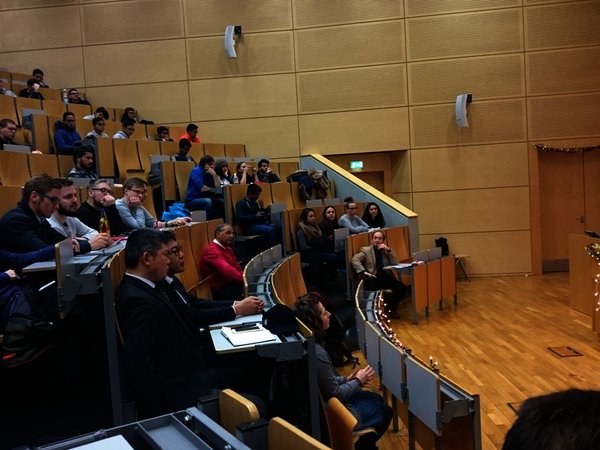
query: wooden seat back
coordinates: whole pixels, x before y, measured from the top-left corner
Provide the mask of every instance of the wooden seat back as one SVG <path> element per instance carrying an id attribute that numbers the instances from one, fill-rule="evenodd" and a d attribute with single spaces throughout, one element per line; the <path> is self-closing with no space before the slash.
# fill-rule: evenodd
<path id="1" fill-rule="evenodd" d="M 260 418 L 259 411 L 254 403 L 230 389 L 224 389 L 219 394 L 219 402 L 220 422 L 221 426 L 234 436 L 236 433 L 236 426 L 240 424 L 257 420 Z"/>
<path id="2" fill-rule="evenodd" d="M 268 430 L 268 444 L 269 450 L 278 450 L 282 449 L 291 450 L 326 450 L 331 449 L 286 421 L 279 417 L 274 417 L 269 421 Z"/>

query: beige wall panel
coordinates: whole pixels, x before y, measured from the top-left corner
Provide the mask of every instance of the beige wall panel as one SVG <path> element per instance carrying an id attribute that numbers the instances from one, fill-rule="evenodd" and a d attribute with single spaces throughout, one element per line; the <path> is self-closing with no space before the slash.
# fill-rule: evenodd
<path id="1" fill-rule="evenodd" d="M 591 1 L 525 8 L 525 19 L 526 49 L 531 50 L 558 47 L 566 47 L 582 45 L 595 45 L 600 44 L 600 34 L 597 29 L 600 21 L 600 1 Z"/>
<path id="2" fill-rule="evenodd" d="M 472 93 L 476 100 L 512 96 L 523 96 L 525 92 L 524 79 L 524 67 L 522 54 L 510 54 L 485 57 L 467 58 L 415 63 L 408 63 L 409 97 L 411 104 L 453 101 L 458 93 L 467 92 Z"/>
<path id="3" fill-rule="evenodd" d="M 368 1 L 360 0 L 331 1 L 311 0 L 293 0 L 294 16 L 294 26 L 297 28 L 339 24 L 353 22 L 375 21 L 384 19 L 399 18 L 403 17 L 403 7 L 401 1 L 379 0 L 372 0 Z"/>
<path id="4" fill-rule="evenodd" d="M 242 25 L 242 33 L 270 30 L 290 29 L 292 25 L 290 1 L 282 0 L 184 0 L 186 35 L 190 36 L 224 34 L 226 25 Z"/>
<path id="5" fill-rule="evenodd" d="M 302 154 L 318 153 L 326 154 L 355 153 L 373 151 L 398 150 L 408 148 L 408 113 L 407 108 L 391 108 L 386 109 L 311 115 L 300 116 L 300 134 Z"/>
<path id="6" fill-rule="evenodd" d="M 523 47 L 523 41 L 521 8 L 484 12 L 436 16 L 412 19 L 406 19 L 407 35 L 407 57 L 408 61 L 423 59 L 446 58 L 454 56 L 460 56 L 521 51 Z"/>
<path id="7" fill-rule="evenodd" d="M 531 53 L 527 53 L 528 83 L 528 93 L 532 95 L 581 91 L 600 90 L 600 47 L 587 47 L 589 48 L 569 49 Z"/>
<path id="8" fill-rule="evenodd" d="M 88 86 L 97 86 L 170 81 L 186 79 L 186 67 L 185 44 L 183 39 L 175 40 L 89 46 L 83 47 L 86 72 L 86 81 Z"/>
<path id="9" fill-rule="evenodd" d="M 129 106 L 133 106 L 138 110 L 140 118 L 151 120 L 158 123 L 188 122 L 190 115 L 189 108 L 188 87 L 186 82 L 172 82 L 170 83 L 162 83 L 135 85 L 88 88 L 87 95 L 93 105 L 102 105 L 123 108 Z"/>
<path id="10" fill-rule="evenodd" d="M 82 5 L 83 29 L 84 44 L 92 44 L 131 41 L 135 41 L 183 37 L 183 23 L 181 5 L 179 0 L 139 0 L 106 4 Z"/>
<path id="11" fill-rule="evenodd" d="M 416 107 L 410 107 L 410 113 L 412 147 L 435 147 L 453 145 L 518 141 L 524 141 L 526 137 L 525 125 L 526 121 L 525 101 L 521 99 L 471 103 L 468 107 L 468 114 L 469 128 L 458 128 L 456 124 L 454 105 L 443 105 Z"/>
<path id="12" fill-rule="evenodd" d="M 410 194 L 406 193 L 394 193 L 392 196 L 393 199 L 402 205 L 408 208 L 408 209 L 412 209 L 412 197 Z"/>
<path id="13" fill-rule="evenodd" d="M 465 190 L 413 193 L 414 210 L 419 216 L 419 233 L 424 234 L 497 231 L 502 230 L 524 230 L 530 228 L 529 212 L 529 191 L 527 187 L 509 187 L 503 188 Z"/>
<path id="14" fill-rule="evenodd" d="M 537 140 L 553 138 L 600 136 L 600 94 L 583 94 L 579 95 L 531 98 L 528 101 L 529 131 L 531 140 Z"/>
<path id="15" fill-rule="evenodd" d="M 385 22 L 303 30 L 295 31 L 297 69 L 300 71 L 305 70 L 366 65 L 401 62 L 405 60 L 404 47 L 403 43 L 404 29 L 403 21 L 390 21 Z"/>
<path id="16" fill-rule="evenodd" d="M 406 17 L 425 15 L 432 15 L 456 12 L 474 11 L 479 10 L 492 9 L 522 5 L 520 0 L 454 0 L 450 1 L 428 0 L 405 0 L 406 8 Z"/>
<path id="17" fill-rule="evenodd" d="M 200 133 L 205 142 L 222 142 L 245 143 L 248 157 L 287 158 L 299 158 L 298 131 L 297 117 L 293 117 L 281 117 L 237 120 L 219 121 L 199 123 Z"/>
<path id="18" fill-rule="evenodd" d="M 293 74 L 277 75 L 230 78 L 195 81 L 190 81 L 190 93 L 192 120 L 199 121 L 255 117 L 293 115 L 297 114 L 295 79 Z"/>
<path id="19" fill-rule="evenodd" d="M 46 49 L 82 45 L 81 32 L 79 16 L 79 8 L 75 6 L 10 11 L 0 13 L 1 34 L 0 45 L 0 52 L 26 50 Z"/>
<path id="20" fill-rule="evenodd" d="M 450 252 L 470 255 L 462 261 L 469 275 L 487 275 L 528 273 L 532 271 L 531 254 L 531 235 L 529 231 L 509 231 L 507 232 L 473 233 L 465 233 L 445 235 L 448 240 Z M 420 235 L 420 242 L 421 248 L 430 248 L 434 246 L 434 241 L 440 234 L 433 235 Z"/>
<path id="21" fill-rule="evenodd" d="M 230 76 L 290 72 L 294 71 L 292 32 L 278 32 L 272 33 L 245 35 L 243 41 L 236 45 L 237 59 L 228 58 L 225 54 L 223 36 L 217 37 L 194 39 L 187 40 L 190 78 L 208 78 Z"/>
<path id="22" fill-rule="evenodd" d="M 392 165 L 391 169 L 392 175 L 392 191 L 398 193 L 407 193 L 411 191 L 412 181 L 412 151 L 408 150 L 409 151 L 393 152 L 391 157 Z"/>
<path id="23" fill-rule="evenodd" d="M 79 2 L 76 0 L 3 0 L 0 4 L 0 10 L 6 10 L 19 8 L 20 9 L 42 7 L 47 7 L 69 5 L 73 5 Z"/>
<path id="24" fill-rule="evenodd" d="M 53 88 L 59 88 L 65 86 L 74 86 L 79 87 L 84 86 L 83 60 L 82 53 L 80 48 L 63 48 L 61 49 L 55 49 L 13 52 L 4 54 L 0 54 L 0 58 L 2 65 L 8 67 L 12 72 L 25 73 L 31 73 L 34 67 L 39 67 L 44 71 L 45 77 L 45 81 Z"/>
<path id="25" fill-rule="evenodd" d="M 474 146 L 430 149 L 424 149 L 412 152 L 413 191 L 427 191 L 452 190 L 517 186 L 527 186 L 529 182 L 527 143 Z"/>
<path id="26" fill-rule="evenodd" d="M 299 109 L 301 113 L 318 112 L 397 106 L 406 106 L 406 78 L 404 65 L 368 67 L 340 70 L 298 74 Z"/>

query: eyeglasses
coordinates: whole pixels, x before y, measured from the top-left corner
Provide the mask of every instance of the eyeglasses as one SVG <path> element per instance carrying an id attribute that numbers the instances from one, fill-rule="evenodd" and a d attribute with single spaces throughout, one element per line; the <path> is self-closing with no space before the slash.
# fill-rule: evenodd
<path id="1" fill-rule="evenodd" d="M 113 193 L 113 191 L 109 189 L 105 188 L 92 188 L 89 190 L 99 191 L 103 194 L 105 195 L 107 194 L 112 195 Z"/>
<path id="2" fill-rule="evenodd" d="M 355 210 L 358 208 L 356 207 L 348 207 L 348 210 Z"/>
<path id="3" fill-rule="evenodd" d="M 135 189 L 130 189 L 131 192 L 133 192 L 139 196 L 143 196 L 147 195 L 147 191 L 142 191 Z"/>
<path id="4" fill-rule="evenodd" d="M 65 122 L 74 122 L 77 120 L 73 118 L 74 119 L 65 119 Z"/>
<path id="5" fill-rule="evenodd" d="M 43 197 L 48 200 L 54 204 L 58 204 L 59 202 L 59 197 L 53 196 L 51 196 L 44 194 Z"/>
<path id="6" fill-rule="evenodd" d="M 4 127 L 10 131 L 15 132 L 17 131 L 17 128 L 15 127 Z"/>
<path id="7" fill-rule="evenodd" d="M 182 254 L 182 248 L 181 246 L 177 246 L 168 250 L 166 253 L 167 256 L 175 256 L 180 254 L 181 252 Z"/>
<path id="8" fill-rule="evenodd" d="M 97 122 L 96 125 L 99 126 L 105 126 L 105 122 Z"/>

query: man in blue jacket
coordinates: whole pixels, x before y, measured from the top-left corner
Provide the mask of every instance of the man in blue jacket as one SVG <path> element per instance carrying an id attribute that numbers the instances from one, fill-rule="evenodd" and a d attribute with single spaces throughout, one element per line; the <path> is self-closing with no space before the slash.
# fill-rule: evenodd
<path id="1" fill-rule="evenodd" d="M 81 137 L 76 129 L 76 122 L 75 115 L 71 112 L 68 111 L 63 114 L 63 121 L 56 123 L 55 142 L 58 154 L 69 155 L 73 155 L 76 144 L 81 144 Z"/>

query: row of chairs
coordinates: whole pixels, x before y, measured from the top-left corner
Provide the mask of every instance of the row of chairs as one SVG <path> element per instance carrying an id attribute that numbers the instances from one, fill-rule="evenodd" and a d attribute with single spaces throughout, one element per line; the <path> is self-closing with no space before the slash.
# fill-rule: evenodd
<path id="1" fill-rule="evenodd" d="M 6 151 L 0 151 L 0 178 L 3 186 L 22 186 L 29 178 L 45 173 L 55 177 L 62 176 L 66 176 L 73 165 L 73 161 L 71 156 L 64 155 L 44 154 L 30 154 L 18 152 Z"/>

